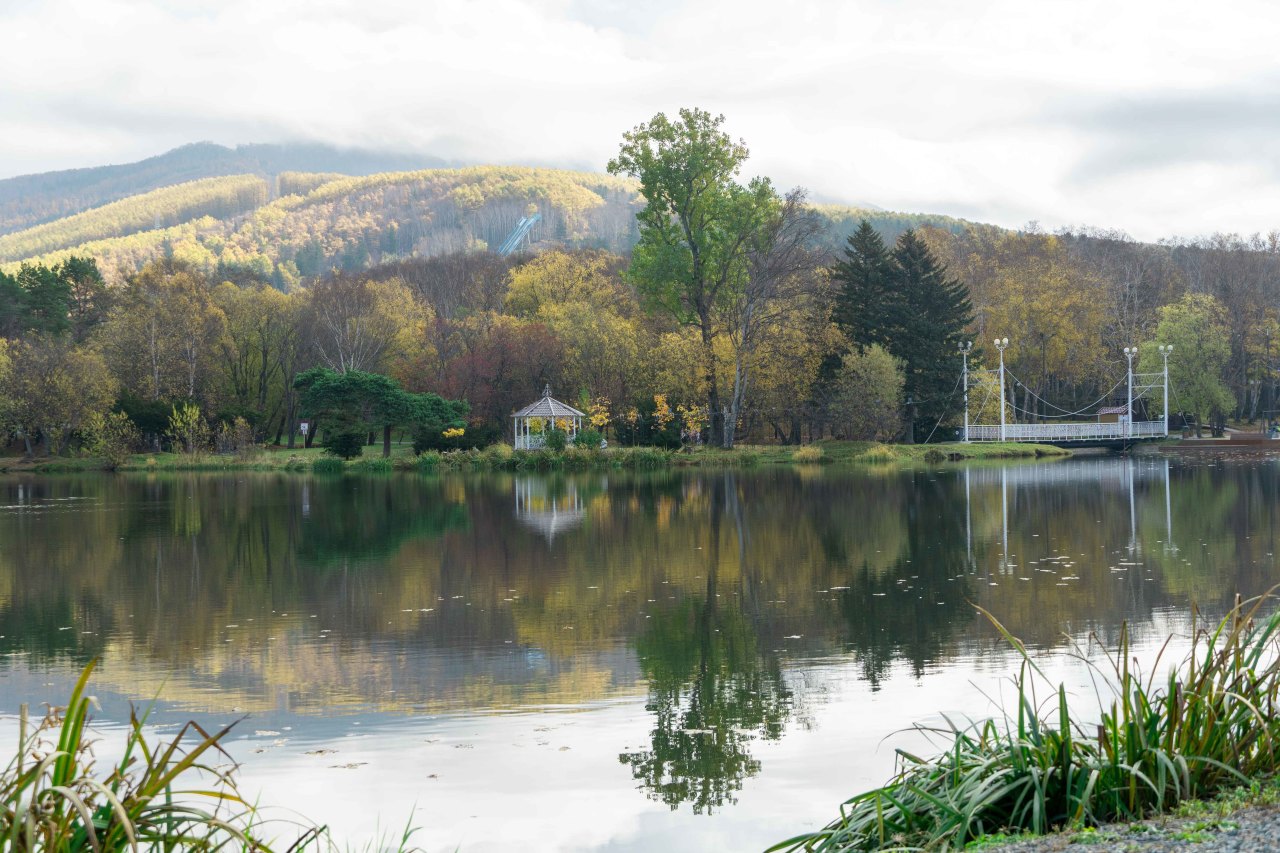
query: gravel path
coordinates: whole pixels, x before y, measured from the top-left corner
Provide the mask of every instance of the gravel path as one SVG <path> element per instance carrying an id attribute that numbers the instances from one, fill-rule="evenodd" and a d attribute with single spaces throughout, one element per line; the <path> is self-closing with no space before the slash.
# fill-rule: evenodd
<path id="1" fill-rule="evenodd" d="M 1249 807 L 1222 818 L 1190 819 L 1160 818 L 1129 825 L 1113 825 L 1090 832 L 1064 833 L 981 848 L 981 853 L 1056 853 L 1061 850 L 1076 853 L 1162 853 L 1166 851 L 1197 851 L 1201 853 L 1280 853 L 1280 805 Z"/>

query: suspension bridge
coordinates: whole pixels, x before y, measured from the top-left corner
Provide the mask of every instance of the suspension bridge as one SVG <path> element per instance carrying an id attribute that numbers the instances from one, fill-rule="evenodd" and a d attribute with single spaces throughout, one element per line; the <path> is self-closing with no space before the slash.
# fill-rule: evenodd
<path id="1" fill-rule="evenodd" d="M 993 341 L 1000 357 L 997 370 L 969 370 L 968 358 L 973 343 L 962 344 L 960 349 L 963 359 L 962 377 L 965 413 L 962 440 L 966 442 L 1031 442 L 1058 446 L 1123 448 L 1137 442 L 1157 440 L 1168 436 L 1169 412 L 1168 358 L 1174 347 L 1161 345 L 1157 348 L 1164 365 L 1159 373 L 1134 373 L 1133 362 L 1138 353 L 1137 347 L 1125 347 L 1123 351 L 1127 361 L 1127 373 L 1095 401 L 1077 410 L 1067 410 L 1046 400 L 1006 369 L 1003 355 L 1010 339 L 1004 338 Z M 977 376 L 986 394 L 976 407 L 979 413 L 990 417 L 990 395 L 998 393 L 998 423 L 971 423 L 971 378 Z M 1163 411 L 1161 419 L 1136 420 L 1134 407 L 1159 390 Z M 1018 387 L 1042 407 L 1044 411 L 1032 411 L 1016 404 Z M 1122 385 L 1126 388 L 1124 405 L 1113 405 Z M 1014 387 L 1013 402 L 1008 399 L 1006 389 L 1010 381 Z"/>

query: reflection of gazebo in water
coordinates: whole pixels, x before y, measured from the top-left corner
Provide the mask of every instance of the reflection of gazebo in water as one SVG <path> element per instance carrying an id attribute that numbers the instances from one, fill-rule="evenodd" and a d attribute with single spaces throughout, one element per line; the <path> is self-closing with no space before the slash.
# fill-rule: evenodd
<path id="1" fill-rule="evenodd" d="M 545 445 L 545 432 L 560 422 L 568 434 L 568 438 L 571 442 L 581 428 L 582 419 L 586 417 L 584 413 L 551 397 L 550 386 L 546 385 L 541 399 L 513 414 L 513 445 L 515 449 L 542 449 Z"/>
<path id="2" fill-rule="evenodd" d="M 556 535 L 577 526 L 583 522 L 586 514 L 579 491 L 573 482 L 565 483 L 562 490 L 551 491 L 545 478 L 528 477 L 515 479 L 515 516 L 521 522 L 552 541 Z"/>

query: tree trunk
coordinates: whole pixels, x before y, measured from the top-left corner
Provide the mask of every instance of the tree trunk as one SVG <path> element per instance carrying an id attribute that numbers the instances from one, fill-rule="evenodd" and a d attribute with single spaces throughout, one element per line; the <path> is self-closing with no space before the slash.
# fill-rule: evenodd
<path id="1" fill-rule="evenodd" d="M 708 414 L 710 422 L 710 443 L 714 446 L 721 446 L 724 437 L 723 418 L 719 394 L 713 341 L 714 339 L 709 312 L 700 311 L 700 328 L 703 346 L 704 368 L 704 378 L 707 384 L 708 406 Z"/>
<path id="2" fill-rule="evenodd" d="M 389 458 L 391 451 L 391 447 L 392 425 L 385 425 L 383 428 L 383 458 Z"/>
<path id="3" fill-rule="evenodd" d="M 740 417 L 748 379 L 746 366 L 740 356 L 735 362 L 734 383 L 731 402 L 726 412 L 723 427 L 723 440 L 721 446 L 725 449 L 732 449 L 736 438 L 737 423 Z"/>

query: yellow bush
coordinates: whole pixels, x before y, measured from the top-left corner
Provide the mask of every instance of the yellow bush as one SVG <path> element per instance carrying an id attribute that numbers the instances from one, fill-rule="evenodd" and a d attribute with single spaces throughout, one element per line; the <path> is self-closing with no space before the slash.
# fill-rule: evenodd
<path id="1" fill-rule="evenodd" d="M 824 459 L 824 451 L 822 447 L 813 445 L 807 445 L 796 449 L 791 455 L 792 462 L 811 464 L 821 463 Z"/>

